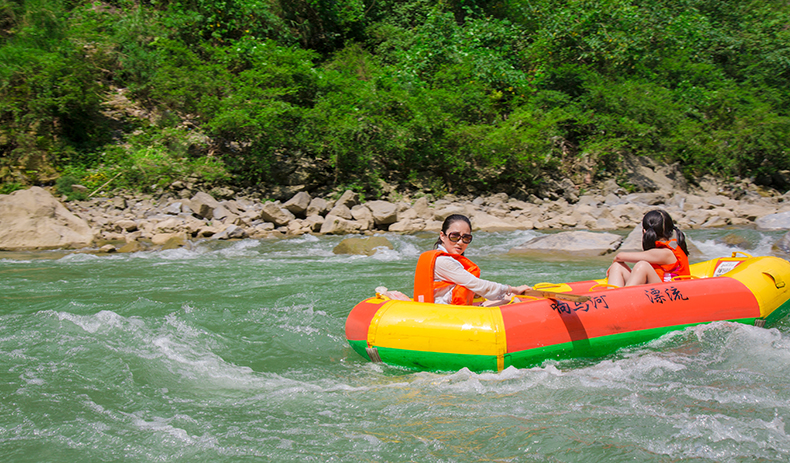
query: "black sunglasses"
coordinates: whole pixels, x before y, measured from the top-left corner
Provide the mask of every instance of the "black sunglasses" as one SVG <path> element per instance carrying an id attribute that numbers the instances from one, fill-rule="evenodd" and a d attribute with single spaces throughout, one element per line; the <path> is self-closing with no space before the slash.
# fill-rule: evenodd
<path id="1" fill-rule="evenodd" d="M 452 242 L 457 242 L 461 240 L 466 244 L 470 244 L 473 239 L 473 235 L 469 234 L 467 234 L 461 235 L 460 233 L 456 232 L 452 232 L 447 235 L 448 239 Z"/>

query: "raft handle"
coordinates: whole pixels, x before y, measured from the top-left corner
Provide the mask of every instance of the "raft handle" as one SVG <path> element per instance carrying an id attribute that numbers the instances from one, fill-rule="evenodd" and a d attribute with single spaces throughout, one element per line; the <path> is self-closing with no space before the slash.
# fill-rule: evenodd
<path id="1" fill-rule="evenodd" d="M 589 290 L 590 292 L 595 291 L 610 289 L 615 289 L 619 288 L 619 286 L 613 285 L 606 283 L 602 283 L 592 286 Z"/>
<path id="2" fill-rule="evenodd" d="M 737 254 L 742 254 L 747 258 L 752 258 L 753 256 L 747 253 L 740 251 L 733 251 L 732 254 L 731 258 L 736 258 L 737 256 Z"/>
<path id="3" fill-rule="evenodd" d="M 695 279 L 699 279 L 700 277 L 696 275 L 677 275 L 673 277 L 671 281 L 684 280 L 688 279 L 689 280 Z"/>
<path id="4" fill-rule="evenodd" d="M 761 272 L 770 277 L 773 281 L 777 289 L 784 288 L 786 284 L 782 277 L 778 275 L 776 275 L 769 270 Z"/>

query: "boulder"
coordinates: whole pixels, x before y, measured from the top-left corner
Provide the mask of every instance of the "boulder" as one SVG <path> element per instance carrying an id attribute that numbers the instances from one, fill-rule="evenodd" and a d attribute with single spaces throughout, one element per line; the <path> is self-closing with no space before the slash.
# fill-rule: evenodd
<path id="1" fill-rule="evenodd" d="M 580 258 L 605 255 L 614 252 L 620 245 L 623 239 L 620 235 L 609 233 L 599 233 L 587 231 L 568 231 L 554 234 L 550 234 L 537 237 L 521 245 L 511 249 L 510 253 L 549 255 L 564 258 Z"/>
<path id="2" fill-rule="evenodd" d="M 357 238 L 346 238 L 333 249 L 333 253 L 338 254 L 348 254 L 365 255 L 370 256 L 376 253 L 378 248 L 394 249 L 393 245 L 387 238 L 380 236 L 371 236 L 373 237 Z"/>
<path id="3" fill-rule="evenodd" d="M 331 234 L 338 235 L 354 233 L 358 232 L 361 228 L 361 224 L 358 222 L 350 220 L 330 214 L 325 217 L 324 223 L 321 225 L 320 234 Z"/>
<path id="4" fill-rule="evenodd" d="M 247 234 L 245 230 L 235 225 L 231 224 L 226 227 L 220 232 L 214 235 L 213 238 L 218 240 L 239 239 L 247 238 Z"/>
<path id="5" fill-rule="evenodd" d="M 329 211 L 329 203 L 325 200 L 321 198 L 313 198 L 310 202 L 307 208 L 306 213 L 307 216 L 316 215 L 322 215 Z"/>
<path id="6" fill-rule="evenodd" d="M 325 220 L 322 216 L 318 215 L 308 215 L 304 221 L 304 225 L 308 228 L 310 232 L 319 232 Z"/>
<path id="7" fill-rule="evenodd" d="M 645 192 L 668 191 L 688 191 L 688 185 L 682 173 L 678 164 L 668 165 L 660 164 L 645 156 L 637 156 L 624 156 L 623 163 L 626 167 L 625 171 L 626 181 L 635 187 L 637 191 Z"/>
<path id="8" fill-rule="evenodd" d="M 162 211 L 163 213 L 173 215 L 177 215 L 181 213 L 182 211 L 182 202 L 178 201 L 179 202 L 174 202 L 165 207 Z"/>
<path id="9" fill-rule="evenodd" d="M 412 233 L 424 230 L 426 225 L 426 221 L 421 218 L 406 218 L 392 224 L 388 227 L 388 231 L 392 232 L 403 233 Z"/>
<path id="10" fill-rule="evenodd" d="M 780 212 L 782 213 L 771 214 L 761 217 L 754 222 L 759 230 L 790 230 L 790 212 Z"/>
<path id="11" fill-rule="evenodd" d="M 94 232 L 86 221 L 76 216 L 65 208 L 62 204 L 47 191 L 39 187 L 33 187 L 27 190 L 20 190 L 7 195 L 0 195 L 0 250 L 20 250 L 70 248 L 79 248 L 91 245 L 94 239 Z"/>
<path id="12" fill-rule="evenodd" d="M 348 206 L 343 205 L 338 203 L 331 209 L 327 215 L 327 217 L 331 215 L 334 216 L 340 217 L 347 220 L 353 220 L 354 218 L 352 213 Z"/>
<path id="13" fill-rule="evenodd" d="M 117 250 L 115 246 L 111 244 L 107 244 L 99 248 L 99 252 L 104 253 L 115 253 Z"/>
<path id="14" fill-rule="evenodd" d="M 756 243 L 752 243 L 746 236 L 737 232 L 730 232 L 725 235 L 714 240 L 717 243 L 724 244 L 728 246 L 735 247 L 746 250 L 754 249 Z"/>
<path id="15" fill-rule="evenodd" d="M 418 217 L 420 217 L 426 220 L 431 219 L 432 215 L 427 197 L 424 196 L 417 199 L 414 203 L 412 207 Z"/>
<path id="16" fill-rule="evenodd" d="M 619 252 L 640 252 L 643 250 L 642 241 L 642 228 L 641 223 L 629 233 L 620 246 L 617 250 Z"/>
<path id="17" fill-rule="evenodd" d="M 458 204 L 451 204 L 434 211 L 434 220 L 442 222 L 449 216 L 455 214 L 468 215 L 466 208 L 462 205 Z"/>
<path id="18" fill-rule="evenodd" d="M 386 201 L 377 200 L 368 202 L 364 205 L 371 211 L 375 225 L 388 225 L 394 223 L 398 220 L 397 209 L 396 205 Z"/>
<path id="19" fill-rule="evenodd" d="M 120 253 L 131 253 L 144 251 L 147 248 L 144 244 L 137 240 L 133 240 L 128 242 L 117 250 Z"/>
<path id="20" fill-rule="evenodd" d="M 786 258 L 790 257 L 790 231 L 782 236 L 782 238 L 772 245 L 772 250 L 777 256 L 781 257 Z"/>
<path id="21" fill-rule="evenodd" d="M 289 211 L 280 207 L 273 202 L 266 202 L 264 205 L 260 215 L 261 219 L 273 223 L 277 226 L 284 226 L 296 217 Z"/>
<path id="22" fill-rule="evenodd" d="M 359 194 L 350 190 L 346 190 L 336 202 L 335 204 L 338 205 L 338 204 L 343 205 L 350 209 L 352 207 L 359 204 Z"/>
<path id="23" fill-rule="evenodd" d="M 311 197 L 307 192 L 301 191 L 295 195 L 284 204 L 283 203 L 283 208 L 289 211 L 296 216 L 305 217 L 308 208 L 311 203 Z"/>
<path id="24" fill-rule="evenodd" d="M 510 231 L 519 229 L 522 226 L 501 219 L 484 212 L 475 212 L 471 219 L 474 231 L 485 231 L 489 232 L 504 231 Z"/>
<path id="25" fill-rule="evenodd" d="M 137 223 L 133 220 L 127 219 L 123 219 L 115 222 L 115 229 L 121 231 L 131 232 L 136 231 L 138 227 Z"/>
<path id="26" fill-rule="evenodd" d="M 369 208 L 363 205 L 357 205 L 352 207 L 350 212 L 354 220 L 355 220 L 363 224 L 363 230 L 369 230 L 373 228 L 374 222 L 373 214 Z"/>
<path id="27" fill-rule="evenodd" d="M 219 203 L 210 194 L 203 192 L 199 192 L 193 196 L 190 201 L 193 211 L 202 218 L 211 219 L 215 208 L 219 207 Z"/>

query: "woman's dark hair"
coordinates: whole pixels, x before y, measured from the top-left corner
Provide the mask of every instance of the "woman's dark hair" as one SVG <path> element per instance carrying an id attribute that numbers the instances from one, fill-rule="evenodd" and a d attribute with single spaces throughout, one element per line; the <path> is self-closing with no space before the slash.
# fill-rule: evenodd
<path id="1" fill-rule="evenodd" d="M 644 231 L 642 239 L 642 244 L 643 250 L 648 250 L 656 247 L 655 242 L 659 240 L 671 240 L 674 231 L 677 238 L 677 243 L 686 255 L 689 254 L 686 243 L 684 234 L 675 226 L 673 220 L 667 212 L 661 209 L 658 209 L 647 212 L 642 221 L 642 227 Z"/>
<path id="2" fill-rule="evenodd" d="M 466 216 L 459 214 L 454 214 L 447 216 L 443 223 L 441 231 L 446 235 L 448 230 L 453 223 L 458 221 L 462 221 L 466 222 L 469 226 L 470 230 L 472 229 L 471 221 Z M 434 245 L 434 249 L 438 248 L 438 246 L 442 244 L 441 239 L 439 237 Z"/>

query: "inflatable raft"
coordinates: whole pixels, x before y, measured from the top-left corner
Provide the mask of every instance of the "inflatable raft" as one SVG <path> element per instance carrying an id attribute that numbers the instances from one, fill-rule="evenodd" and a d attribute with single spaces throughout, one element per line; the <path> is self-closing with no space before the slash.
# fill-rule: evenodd
<path id="1" fill-rule="evenodd" d="M 346 323 L 346 336 L 352 348 L 367 360 L 416 369 L 453 371 L 465 367 L 475 371 L 499 371 L 510 366 L 528 367 L 549 359 L 605 356 L 625 346 L 646 342 L 673 330 L 716 321 L 730 321 L 759 326 L 770 326 L 786 315 L 790 309 L 790 263 L 780 258 L 742 256 L 735 252 L 731 257 L 720 258 L 691 265 L 692 276 L 661 284 L 619 288 L 608 286 L 603 279 L 561 284 L 542 284 L 534 286 L 552 297 L 523 297 L 498 307 L 459 306 L 395 300 L 379 295 L 362 301 L 351 310 Z"/>

